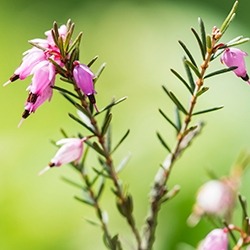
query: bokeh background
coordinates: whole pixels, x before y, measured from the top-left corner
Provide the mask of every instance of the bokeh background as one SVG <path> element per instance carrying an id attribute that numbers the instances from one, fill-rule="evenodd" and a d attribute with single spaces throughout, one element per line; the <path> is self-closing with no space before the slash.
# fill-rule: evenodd
<path id="1" fill-rule="evenodd" d="M 97 98 L 99 107 L 106 105 L 113 97 L 118 98 L 128 96 L 127 100 L 114 110 L 113 131 L 114 141 L 118 141 L 129 127 L 131 132 L 127 140 L 117 152 L 114 159 L 117 163 L 130 152 L 132 156 L 121 177 L 135 198 L 135 214 L 138 221 L 138 225 L 142 225 L 147 211 L 149 190 L 153 177 L 166 154 L 156 137 L 156 131 L 160 131 L 168 140 L 170 144 L 174 141 L 174 132 L 158 113 L 158 107 L 171 114 L 173 107 L 161 89 L 163 84 L 180 96 L 184 103 L 188 102 L 186 91 L 168 69 L 173 68 L 184 74 L 181 60 L 183 53 L 176 40 L 184 40 L 199 59 L 196 43 L 190 31 L 190 27 L 198 28 L 197 17 L 202 17 L 209 32 L 214 25 L 219 26 L 233 4 L 231 0 L 212 0 L 208 1 L 190 0 L 121 1 L 49 0 L 40 1 L 18 0 L 0 0 L 0 28 L 1 32 L 0 47 L 0 79 L 3 84 L 11 75 L 20 62 L 22 53 L 29 48 L 28 39 L 43 37 L 44 31 L 49 30 L 54 20 L 63 25 L 70 17 L 76 24 L 76 32 L 83 31 L 84 37 L 81 49 L 81 61 L 87 63 L 96 55 L 100 57 L 93 67 L 96 71 L 103 61 L 107 66 L 97 85 Z M 36 174 L 44 167 L 56 151 L 50 141 L 60 139 L 61 135 L 58 129 L 63 128 L 70 134 L 75 135 L 81 128 L 68 117 L 67 112 L 76 112 L 59 94 L 55 93 L 53 100 L 42 107 L 33 115 L 25 121 L 21 128 L 17 127 L 23 108 L 23 104 L 27 94 L 25 90 L 30 79 L 7 86 L 0 91 L 1 114 L 0 135 L 0 250 L 83 250 L 104 249 L 100 229 L 87 223 L 84 218 L 96 218 L 92 210 L 73 199 L 73 195 L 80 194 L 77 190 L 61 180 L 62 175 L 77 179 L 76 173 L 66 166 L 47 173 L 40 178 Z M 195 246 L 212 227 L 208 222 L 203 221 L 195 228 L 189 228 L 186 224 L 186 220 L 191 211 L 197 188 L 208 179 L 205 169 L 211 169 L 220 176 L 227 174 L 231 166 L 242 150 L 250 148 L 249 131 L 250 115 L 249 111 L 250 89 L 246 83 L 230 74 L 213 78 L 206 81 L 211 90 L 200 99 L 200 109 L 225 104 L 224 110 L 199 117 L 207 122 L 203 133 L 177 163 L 169 185 L 180 184 L 182 189 L 180 194 L 173 200 L 165 205 L 160 213 L 155 250 L 190 249 L 188 245 Z M 119 217 L 114 204 L 114 198 L 108 187 L 101 205 L 110 213 L 110 227 L 114 234 L 121 232 L 121 237 L 127 248 L 131 250 L 131 236 L 124 221 Z M 225 41 L 239 35 L 250 36 L 249 21 L 250 1 L 240 0 L 239 10 L 236 18 L 225 36 Z M 244 175 L 241 193 L 250 199 L 249 181 L 250 175 L 249 169 Z M 246 51 L 250 51 L 250 44 L 240 46 Z M 219 60 L 214 64 L 213 69 L 221 66 Z M 250 69 L 250 59 L 246 58 L 247 64 Z M 234 219 L 239 217 L 239 208 Z"/>

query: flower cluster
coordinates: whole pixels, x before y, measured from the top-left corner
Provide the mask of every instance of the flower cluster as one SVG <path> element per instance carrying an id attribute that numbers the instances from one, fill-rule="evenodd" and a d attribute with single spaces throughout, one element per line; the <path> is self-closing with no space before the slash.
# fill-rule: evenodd
<path id="1" fill-rule="evenodd" d="M 23 80 L 32 74 L 32 80 L 27 89 L 29 92 L 28 97 L 25 103 L 25 109 L 22 115 L 23 120 L 36 111 L 38 107 L 42 105 L 46 100 L 50 101 L 53 93 L 53 88 L 55 84 L 56 75 L 59 74 L 77 87 L 84 95 L 88 96 L 91 103 L 95 105 L 95 99 L 94 80 L 95 76 L 86 64 L 81 64 L 78 60 L 78 55 L 75 56 L 76 52 L 75 43 L 71 42 L 72 30 L 72 25 L 69 20 L 68 25 L 63 25 L 58 28 L 55 28 L 45 32 L 46 39 L 34 39 L 29 41 L 33 46 L 32 48 L 23 53 L 23 58 L 21 64 L 14 72 L 14 73 L 4 85 L 4 86 L 18 79 Z"/>

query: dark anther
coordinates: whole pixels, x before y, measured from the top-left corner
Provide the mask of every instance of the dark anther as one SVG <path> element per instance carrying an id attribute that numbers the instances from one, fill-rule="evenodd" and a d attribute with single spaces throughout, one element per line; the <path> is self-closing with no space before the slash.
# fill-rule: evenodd
<path id="1" fill-rule="evenodd" d="M 36 94 L 34 94 L 30 92 L 27 99 L 27 102 L 33 103 L 33 105 L 36 101 L 38 97 L 38 95 Z"/>
<path id="2" fill-rule="evenodd" d="M 22 118 L 26 119 L 30 114 L 31 113 L 27 110 L 24 110 L 23 115 L 22 113 Z"/>
<path id="3" fill-rule="evenodd" d="M 19 75 L 17 75 L 15 74 L 11 76 L 9 80 L 12 82 L 17 81 L 15 80 L 19 79 Z"/>
<path id="4" fill-rule="evenodd" d="M 97 103 L 96 102 L 95 97 L 92 93 L 91 95 L 88 95 L 89 101 L 93 104 Z"/>
<path id="5" fill-rule="evenodd" d="M 245 77 L 241 77 L 244 81 L 248 81 L 249 79 L 249 77 L 247 73 Z"/>
<path id="6" fill-rule="evenodd" d="M 50 162 L 49 165 L 50 169 L 51 168 L 55 166 L 55 163 Z"/>

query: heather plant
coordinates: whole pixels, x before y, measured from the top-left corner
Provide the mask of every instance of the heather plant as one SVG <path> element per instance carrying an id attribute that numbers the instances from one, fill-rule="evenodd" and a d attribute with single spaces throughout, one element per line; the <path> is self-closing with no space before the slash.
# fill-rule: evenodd
<path id="1" fill-rule="evenodd" d="M 171 146 L 167 139 L 157 132 L 157 137 L 167 153 L 153 179 L 153 183 L 149 192 L 149 202 L 148 211 L 143 225 L 138 225 L 133 209 L 136 204 L 133 194 L 128 191 L 127 184 L 129 180 L 123 181 L 120 177 L 120 173 L 127 163 L 129 156 L 125 157 L 119 164 L 114 164 L 113 155 L 129 135 L 130 129 L 125 133 L 115 145 L 113 144 L 111 127 L 114 108 L 126 100 L 126 96 L 118 100 L 114 99 L 104 107 L 99 107 L 98 102 L 98 87 L 97 82 L 106 65 L 102 64 L 97 72 L 93 72 L 92 67 L 99 57 L 94 58 L 89 62 L 82 63 L 80 57 L 81 32 L 74 39 L 74 30 L 75 24 L 70 20 L 64 25 L 59 26 L 55 21 L 52 29 L 46 32 L 44 39 L 34 39 L 28 42 L 33 46 L 28 51 L 24 52 L 22 62 L 8 81 L 4 85 L 32 76 L 31 83 L 27 88 L 28 94 L 19 126 L 46 101 L 50 101 L 54 91 L 59 92 L 77 111 L 77 115 L 69 113 L 70 118 L 82 127 L 81 131 L 77 131 L 74 136 L 69 136 L 66 130 L 62 129 L 62 138 L 54 143 L 58 149 L 45 168 L 41 170 L 40 175 L 51 169 L 68 164 L 77 172 L 81 179 L 81 183 L 64 177 L 64 180 L 79 189 L 83 195 L 74 198 L 95 210 L 98 223 L 88 218 L 88 222 L 101 228 L 105 247 L 112 250 L 127 249 L 127 245 L 120 236 L 119 232 L 115 235 L 109 225 L 109 216 L 102 204 L 103 193 L 110 191 L 114 196 L 114 204 L 130 229 L 133 239 L 129 239 L 134 249 L 147 250 L 153 249 L 154 244 L 157 240 L 156 233 L 159 214 L 163 204 L 173 199 L 180 191 L 179 185 L 170 187 L 168 183 L 176 162 L 201 132 L 205 132 L 204 122 L 197 120 L 201 115 L 220 110 L 224 106 L 213 106 L 203 110 L 199 110 L 199 99 L 205 96 L 209 89 L 206 84 L 206 80 L 213 77 L 216 82 L 216 75 L 228 73 L 238 77 L 247 83 L 250 82 L 245 63 L 246 52 L 240 50 L 237 46 L 250 40 L 241 36 L 224 41 L 223 36 L 228 29 L 236 13 L 238 2 L 237 0 L 220 28 L 214 26 L 210 33 L 206 32 L 207 28 L 201 18 L 199 18 L 199 31 L 193 28 L 191 30 L 196 41 L 201 60 L 197 60 L 184 42 L 178 41 L 185 54 L 182 60 L 186 73 L 186 78 L 172 68 L 171 71 L 179 83 L 176 87 L 185 88 L 189 95 L 188 105 L 184 105 L 182 100 L 166 85 L 162 87 L 166 97 L 171 100 L 175 114 L 174 119 L 159 108 L 159 113 L 167 123 L 167 129 L 172 128 L 175 135 L 175 143 Z M 214 228 L 198 246 L 201 239 L 197 239 L 198 249 L 222 250 L 231 249 L 242 249 L 250 243 L 249 217 L 245 198 L 238 194 L 242 175 L 250 160 L 248 153 L 242 153 L 228 175 L 220 178 L 211 173 L 211 179 L 200 188 L 196 197 L 196 201 L 191 214 L 187 221 L 189 225 L 194 226 L 205 216 L 213 222 Z M 241 225 L 232 221 L 232 215 L 237 202 L 242 206 L 243 217 Z M 226 66 L 210 72 L 210 64 L 219 59 Z M 89 163 L 94 154 L 97 159 L 98 165 Z M 107 182 L 111 185 L 111 190 L 104 190 Z M 56 78 L 60 78 L 60 85 L 55 83 Z"/>

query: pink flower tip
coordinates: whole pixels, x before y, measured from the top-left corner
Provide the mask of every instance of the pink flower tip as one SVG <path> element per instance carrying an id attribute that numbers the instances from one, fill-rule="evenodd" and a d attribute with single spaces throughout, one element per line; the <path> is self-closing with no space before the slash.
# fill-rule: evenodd
<path id="1" fill-rule="evenodd" d="M 94 87 L 94 82 L 93 80 L 95 76 L 88 66 L 84 64 L 82 64 L 78 61 L 74 61 L 73 63 L 74 67 L 73 72 L 73 76 L 76 84 L 87 97 L 89 98 L 91 103 L 93 104 L 95 103 L 95 99 L 94 94 L 96 93 Z"/>
<path id="2" fill-rule="evenodd" d="M 227 250 L 228 248 L 228 241 L 227 232 L 224 231 L 224 229 L 214 229 L 207 235 L 202 244 L 201 248 L 198 249 L 203 250 Z"/>
<path id="3" fill-rule="evenodd" d="M 236 74 L 236 76 L 240 77 L 245 81 L 249 83 L 249 76 L 248 76 L 246 67 L 244 57 L 247 56 L 247 53 L 237 48 L 226 48 L 223 53 L 221 57 L 221 62 L 225 64 L 228 67 L 238 67 L 232 71 Z"/>

